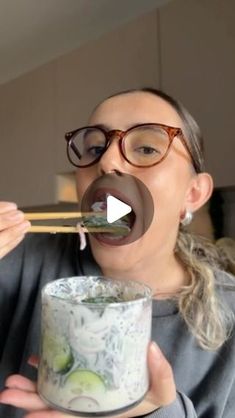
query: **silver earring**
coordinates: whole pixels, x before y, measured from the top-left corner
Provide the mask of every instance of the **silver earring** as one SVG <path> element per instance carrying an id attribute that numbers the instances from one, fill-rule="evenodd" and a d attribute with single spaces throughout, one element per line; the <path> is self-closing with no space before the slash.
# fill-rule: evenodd
<path id="1" fill-rule="evenodd" d="M 184 217 L 180 220 L 182 221 L 180 221 L 183 226 L 186 226 L 190 224 L 193 218 L 193 216 L 192 212 L 186 210 L 185 213 Z"/>

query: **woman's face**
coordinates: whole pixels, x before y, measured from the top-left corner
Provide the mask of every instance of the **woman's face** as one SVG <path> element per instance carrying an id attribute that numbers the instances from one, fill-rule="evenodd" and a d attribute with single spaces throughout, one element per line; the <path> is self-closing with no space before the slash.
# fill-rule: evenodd
<path id="1" fill-rule="evenodd" d="M 170 151 L 165 160 L 155 166 L 142 168 L 132 166 L 121 155 L 118 144 L 118 139 L 113 138 L 110 145 L 100 160 L 93 166 L 77 170 L 77 187 L 79 200 L 90 184 L 102 176 L 111 172 L 131 175 L 143 182 L 150 192 L 154 203 L 154 214 L 152 223 L 146 233 L 135 241 L 126 245 L 113 246 L 101 243 L 93 237 L 89 236 L 91 246 L 94 257 L 102 269 L 111 269 L 129 270 L 158 259 L 173 253 L 181 215 L 186 210 L 186 199 L 193 173 L 190 158 L 179 138 L 175 138 Z M 117 129 L 126 130 L 132 126 L 143 123 L 158 123 L 182 128 L 182 122 L 175 110 L 166 101 L 152 94 L 143 92 L 134 92 L 116 96 L 106 100 L 96 108 L 89 121 L 89 125 L 103 125 L 109 130 Z"/>

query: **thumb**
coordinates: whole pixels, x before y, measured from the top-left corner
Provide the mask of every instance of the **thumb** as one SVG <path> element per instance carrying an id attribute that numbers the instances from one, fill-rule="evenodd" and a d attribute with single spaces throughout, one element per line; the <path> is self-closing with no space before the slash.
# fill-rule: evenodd
<path id="1" fill-rule="evenodd" d="M 148 358 L 150 378 L 150 385 L 149 398 L 155 405 L 160 406 L 168 405 L 174 401 L 176 397 L 176 390 L 173 373 L 171 366 L 155 342 L 151 342 L 149 349 Z"/>

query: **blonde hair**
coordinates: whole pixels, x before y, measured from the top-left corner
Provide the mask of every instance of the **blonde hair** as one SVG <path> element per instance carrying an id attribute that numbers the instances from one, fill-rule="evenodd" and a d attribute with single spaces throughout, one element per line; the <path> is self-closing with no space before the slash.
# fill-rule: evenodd
<path id="1" fill-rule="evenodd" d="M 216 245 L 218 249 L 220 252 L 221 256 L 224 260 L 225 270 L 235 275 L 235 240 L 231 238 L 227 237 L 222 237 L 216 241 Z"/>
<path id="2" fill-rule="evenodd" d="M 224 267 L 223 262 L 217 249 L 214 244 L 205 238 L 193 236 L 192 234 L 180 229 L 176 245 L 175 252 L 177 256 L 185 266 L 190 278 L 190 283 L 182 288 L 178 298 L 179 311 L 191 332 L 196 338 L 199 344 L 203 349 L 210 350 L 216 350 L 228 339 L 231 334 L 234 324 L 234 315 L 231 309 L 221 299 L 219 291 L 223 284 L 216 281 L 216 272 Z"/>

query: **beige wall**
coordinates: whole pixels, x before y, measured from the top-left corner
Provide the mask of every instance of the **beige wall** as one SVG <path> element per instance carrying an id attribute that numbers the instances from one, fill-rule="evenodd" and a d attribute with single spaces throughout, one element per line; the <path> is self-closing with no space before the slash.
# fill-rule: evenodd
<path id="1" fill-rule="evenodd" d="M 205 150 L 208 170 L 212 173 L 217 186 L 224 186 L 235 185 L 235 136 L 234 132 L 235 108 L 235 27 L 234 23 L 235 13 L 235 0 L 176 0 L 161 9 L 160 18 L 161 44 L 161 86 L 180 99 L 190 110 L 201 126 L 205 137 Z"/>
<path id="2" fill-rule="evenodd" d="M 56 202 L 55 174 L 66 171 L 71 170 L 65 155 L 65 141 L 63 135 L 66 130 L 71 130 L 85 123 L 93 106 L 107 95 L 122 89 L 147 85 L 157 85 L 158 79 L 157 25 L 156 11 L 134 21 L 93 42 L 88 43 L 74 52 L 0 87 L 0 125 L 1 129 L 0 150 L 0 200 L 16 201 L 20 205 L 36 205 Z"/>
<path id="3" fill-rule="evenodd" d="M 32 205 L 52 203 L 56 201 L 55 174 L 71 170 L 65 155 L 64 132 L 85 123 L 92 107 L 105 96 L 122 89 L 147 85 L 161 87 L 181 99 L 192 112 L 202 127 L 205 135 L 205 145 L 208 169 L 212 172 L 217 186 L 235 185 L 234 158 L 235 144 L 233 131 L 234 115 L 235 33 L 233 19 L 235 12 L 235 2 L 230 0 L 174 0 L 164 7 L 140 18 L 48 64 L 3 86 L 0 86 L 0 200 L 14 200 L 20 205 Z"/>

